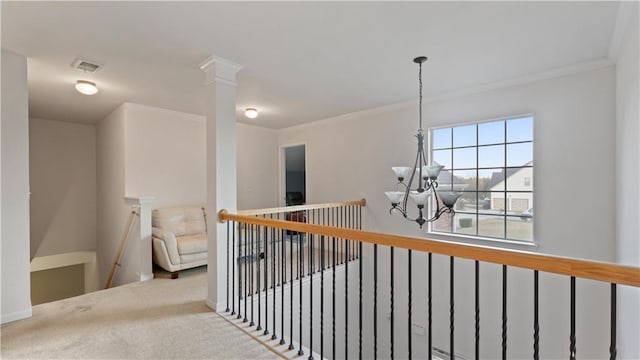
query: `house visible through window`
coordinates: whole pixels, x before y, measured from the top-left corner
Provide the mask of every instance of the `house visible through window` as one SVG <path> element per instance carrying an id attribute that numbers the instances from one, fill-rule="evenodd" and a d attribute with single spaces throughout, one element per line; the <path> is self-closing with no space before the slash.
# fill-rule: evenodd
<path id="1" fill-rule="evenodd" d="M 456 205 L 456 214 L 443 216 L 429 227 L 429 232 L 456 234 L 484 238 L 494 238 L 506 240 L 533 241 L 533 116 L 521 116 L 517 117 L 444 128 L 435 128 L 430 131 L 430 152 L 431 160 L 445 166 L 438 179 L 440 191 L 454 191 L 463 193 Z"/>

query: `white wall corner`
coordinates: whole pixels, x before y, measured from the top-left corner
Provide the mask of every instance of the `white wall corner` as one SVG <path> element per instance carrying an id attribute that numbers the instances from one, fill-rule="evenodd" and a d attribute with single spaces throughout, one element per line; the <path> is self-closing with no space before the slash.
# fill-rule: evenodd
<path id="1" fill-rule="evenodd" d="M 634 8 L 638 3 L 634 1 L 620 1 L 618 7 L 617 15 L 613 33 L 611 38 L 608 56 L 609 60 L 616 62 L 620 53 L 622 43 L 631 19 L 633 11 L 638 11 L 638 7 Z"/>

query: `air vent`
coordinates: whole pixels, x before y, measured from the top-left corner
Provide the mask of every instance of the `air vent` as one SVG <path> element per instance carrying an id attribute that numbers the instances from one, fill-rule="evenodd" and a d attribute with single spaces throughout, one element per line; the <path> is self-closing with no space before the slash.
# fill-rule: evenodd
<path id="1" fill-rule="evenodd" d="M 92 61 L 88 61 L 84 59 L 78 58 L 77 57 L 71 65 L 72 67 L 82 71 L 85 72 L 95 73 L 96 72 L 103 67 L 102 66 L 102 65 L 96 62 Z"/>

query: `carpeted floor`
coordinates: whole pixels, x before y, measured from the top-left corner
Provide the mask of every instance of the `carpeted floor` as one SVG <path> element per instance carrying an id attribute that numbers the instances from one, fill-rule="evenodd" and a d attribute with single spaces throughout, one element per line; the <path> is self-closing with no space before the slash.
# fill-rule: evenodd
<path id="1" fill-rule="evenodd" d="M 171 280 L 159 273 L 153 281 L 131 284 L 63 300 L 34 306 L 32 318 L 3 325 L 1 329 L 1 358 L 6 359 L 255 359 L 275 359 L 277 355 L 209 309 L 205 304 L 206 290 L 206 267 L 181 272 L 179 280 Z"/>

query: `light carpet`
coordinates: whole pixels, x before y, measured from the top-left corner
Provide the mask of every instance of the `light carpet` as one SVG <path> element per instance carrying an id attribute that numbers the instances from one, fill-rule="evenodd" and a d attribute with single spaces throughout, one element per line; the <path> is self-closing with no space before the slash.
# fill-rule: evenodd
<path id="1" fill-rule="evenodd" d="M 1 358 L 6 359 L 272 359 L 280 357 L 214 312 L 205 305 L 206 291 L 206 267 L 181 272 L 179 279 L 171 280 L 163 276 L 147 282 L 130 284 L 59 301 L 33 306 L 33 318 L 2 325 L 1 332 Z"/>

